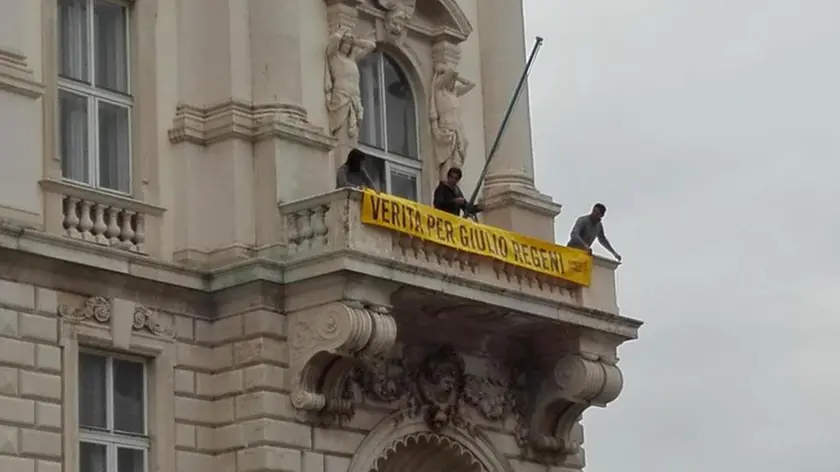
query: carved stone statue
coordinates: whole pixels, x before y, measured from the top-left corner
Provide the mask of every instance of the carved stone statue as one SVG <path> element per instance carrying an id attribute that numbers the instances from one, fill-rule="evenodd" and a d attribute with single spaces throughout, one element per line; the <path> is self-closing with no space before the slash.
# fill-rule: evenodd
<path id="1" fill-rule="evenodd" d="M 432 92 L 430 102 L 430 117 L 432 134 L 435 141 L 435 153 L 439 169 L 441 180 L 445 179 L 446 172 L 452 167 L 462 167 L 465 161 L 468 144 L 463 128 L 460 97 L 472 90 L 476 84 L 459 75 L 454 69 L 445 67 L 436 67 L 432 83 Z"/>
<path id="2" fill-rule="evenodd" d="M 376 0 L 377 6 L 386 11 L 385 22 L 385 30 L 399 43 L 405 38 L 407 25 L 411 20 L 414 14 L 416 6 L 416 0 Z"/>
<path id="3" fill-rule="evenodd" d="M 358 39 L 347 29 L 340 29 L 330 36 L 326 52 L 325 88 L 326 98 L 326 107 L 329 114 L 330 130 L 333 136 L 339 137 L 343 132 L 352 142 L 358 138 L 359 125 L 363 117 L 363 110 L 360 91 L 358 61 L 375 49 L 376 45 L 372 31 L 369 37 Z"/>

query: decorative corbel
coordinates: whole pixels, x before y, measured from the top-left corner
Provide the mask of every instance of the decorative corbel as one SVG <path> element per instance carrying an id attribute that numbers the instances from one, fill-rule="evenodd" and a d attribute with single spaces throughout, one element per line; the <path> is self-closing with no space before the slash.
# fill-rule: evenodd
<path id="1" fill-rule="evenodd" d="M 396 323 L 386 308 L 365 306 L 357 301 L 337 302 L 292 314 L 289 318 L 290 371 L 292 392 L 291 401 L 296 409 L 311 413 L 321 413 L 345 417 L 353 414 L 353 402 L 345 397 L 346 388 L 360 361 L 369 361 L 383 356 L 392 349 L 396 341 Z"/>
<path id="2" fill-rule="evenodd" d="M 573 353 L 565 356 L 555 363 L 552 370 L 536 387 L 532 394 L 529 411 L 525 412 L 524 421 L 520 433 L 520 444 L 533 456 L 559 461 L 579 452 L 581 445 L 573 430 L 584 411 L 591 406 L 604 406 L 618 397 L 623 386 L 623 376 L 614 361 L 594 354 L 584 353 Z"/>

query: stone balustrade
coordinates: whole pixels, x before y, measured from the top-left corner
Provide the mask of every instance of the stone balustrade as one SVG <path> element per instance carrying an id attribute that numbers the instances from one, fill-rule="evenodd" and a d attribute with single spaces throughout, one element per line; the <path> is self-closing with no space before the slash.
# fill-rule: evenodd
<path id="1" fill-rule="evenodd" d="M 65 237 L 141 254 L 149 254 L 147 243 L 147 236 L 151 220 L 155 220 L 155 228 L 164 210 L 160 208 L 119 195 L 99 191 L 75 184 L 50 180 L 40 182 L 46 194 L 53 198 L 46 199 L 52 204 L 60 206 L 60 216 L 49 210 L 47 226 L 59 230 Z"/>
<path id="2" fill-rule="evenodd" d="M 517 297 L 520 303 L 533 301 L 538 304 L 559 302 L 609 314 L 618 314 L 615 278 L 617 263 L 597 257 L 593 263 L 592 284 L 588 287 L 581 287 L 563 280 L 485 257 L 459 251 L 382 228 L 365 224 L 361 220 L 361 191 L 343 189 L 332 192 L 280 205 L 283 231 L 281 243 L 287 247 L 283 258 L 287 268 L 286 280 L 290 282 L 313 272 L 305 268 L 320 261 L 341 261 L 346 268 L 396 281 L 405 276 L 406 283 L 426 285 L 430 290 L 464 292 L 479 286 L 484 290 L 499 296 Z"/>

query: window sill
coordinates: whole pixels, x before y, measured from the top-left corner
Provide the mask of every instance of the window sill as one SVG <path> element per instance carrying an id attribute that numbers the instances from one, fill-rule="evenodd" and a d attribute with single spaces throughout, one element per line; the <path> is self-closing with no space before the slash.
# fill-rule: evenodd
<path id="1" fill-rule="evenodd" d="M 154 205 L 128 197 L 65 181 L 50 179 L 44 179 L 39 182 L 42 189 L 50 192 L 59 193 L 66 196 L 99 203 L 110 206 L 118 207 L 126 210 L 158 217 L 162 216 L 166 212 L 165 208 Z"/>

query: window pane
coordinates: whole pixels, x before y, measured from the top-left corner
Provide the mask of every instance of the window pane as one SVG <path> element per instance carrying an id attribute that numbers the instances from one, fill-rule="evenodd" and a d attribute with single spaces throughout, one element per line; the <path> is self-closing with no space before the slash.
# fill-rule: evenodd
<path id="1" fill-rule="evenodd" d="M 364 160 L 363 167 L 377 186 L 379 190 L 386 191 L 385 170 L 385 162 L 381 159 L 376 158 L 372 156 L 369 156 Z"/>
<path id="2" fill-rule="evenodd" d="M 390 173 L 391 179 L 391 188 L 389 193 L 396 196 L 412 200 L 417 200 L 417 178 L 415 174 L 392 169 Z"/>
<path id="3" fill-rule="evenodd" d="M 79 468 L 80 472 L 107 472 L 107 449 L 105 445 L 82 442 L 80 445 L 80 455 L 79 460 L 80 464 Z"/>
<path id="4" fill-rule="evenodd" d="M 144 451 L 135 449 L 123 448 L 118 448 L 117 457 L 117 472 L 144 472 L 144 467 L 145 457 Z"/>
<path id="5" fill-rule="evenodd" d="M 128 193 L 130 192 L 129 112 L 127 108 L 99 101 L 99 183 L 101 187 Z"/>
<path id="6" fill-rule="evenodd" d="M 114 359 L 113 363 L 114 399 L 114 427 L 116 431 L 139 434 L 145 434 L 144 387 L 145 381 L 143 365 L 139 363 Z"/>
<path id="7" fill-rule="evenodd" d="M 94 34 L 96 86 L 128 94 L 128 60 L 126 11 L 125 7 L 107 1 L 97 0 L 94 7 L 94 22 L 95 30 Z"/>
<path id="8" fill-rule="evenodd" d="M 79 420 L 82 427 L 102 429 L 107 428 L 107 412 L 106 373 L 107 363 L 106 359 L 100 356 L 82 353 L 79 357 Z"/>
<path id="9" fill-rule="evenodd" d="M 88 0 L 58 0 L 59 60 L 60 74 L 64 77 L 86 82 L 90 82 L 89 73 L 89 65 L 88 48 L 89 44 L 88 31 Z"/>
<path id="10" fill-rule="evenodd" d="M 385 150 L 384 127 L 384 119 L 382 111 L 382 96 L 380 72 L 380 62 L 383 56 L 379 53 L 375 53 L 364 58 L 359 64 L 361 96 L 364 112 L 363 119 L 360 125 L 360 134 L 359 139 L 360 143 L 379 149 Z"/>
<path id="11" fill-rule="evenodd" d="M 417 157 L 416 117 L 413 93 L 407 79 L 395 63 L 385 55 L 384 68 L 386 112 L 387 151 L 410 157 Z"/>
<path id="12" fill-rule="evenodd" d="M 81 182 L 89 182 L 88 139 L 88 98 L 62 90 L 59 93 L 59 122 L 61 160 L 63 177 Z"/>

